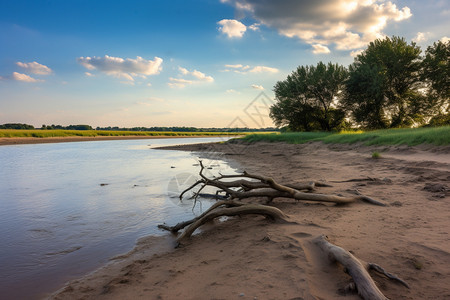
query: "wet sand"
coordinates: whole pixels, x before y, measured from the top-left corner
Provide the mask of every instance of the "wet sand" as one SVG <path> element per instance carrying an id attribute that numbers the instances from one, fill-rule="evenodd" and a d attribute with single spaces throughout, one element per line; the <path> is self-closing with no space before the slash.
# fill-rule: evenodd
<path id="1" fill-rule="evenodd" d="M 331 242 L 348 250 L 364 261 L 376 263 L 405 280 L 410 285 L 409 289 L 380 275 L 372 274 L 381 291 L 390 299 L 450 299 L 450 183 L 450 147 L 419 146 L 371 147 L 356 145 L 326 145 L 322 143 L 295 145 L 280 143 L 233 144 L 232 143 L 176 146 L 167 148 L 196 152 L 209 157 L 222 153 L 222 157 L 242 170 L 271 176 L 280 183 L 323 181 L 333 186 L 317 190 L 324 193 L 350 195 L 358 192 L 386 203 L 386 208 L 361 202 L 343 205 L 297 202 L 287 199 L 275 199 L 273 205 L 285 212 L 295 224 L 278 224 L 259 216 L 244 216 L 210 224 L 180 248 L 173 249 L 173 237 L 158 241 L 150 237 L 141 241 L 134 251 L 116 259 L 109 266 L 83 278 L 70 282 L 49 299 L 360 299 L 357 294 L 346 294 L 342 289 L 352 281 L 341 267 L 331 262 L 311 241 L 316 236 L 326 234 Z M 372 159 L 371 154 L 376 151 L 381 153 L 381 159 Z M 157 255 L 151 252 L 155 245 L 162 247 Z M 360 181 L 339 182 L 353 179 Z M 193 166 L 193 173 L 199 172 Z"/>

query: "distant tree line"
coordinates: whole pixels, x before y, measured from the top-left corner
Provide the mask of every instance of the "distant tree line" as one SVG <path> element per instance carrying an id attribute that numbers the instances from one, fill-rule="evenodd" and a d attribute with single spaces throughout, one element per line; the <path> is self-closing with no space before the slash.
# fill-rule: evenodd
<path id="1" fill-rule="evenodd" d="M 26 124 L 18 123 L 5 123 L 7 124 L 0 125 L 0 129 L 35 129 L 34 126 Z"/>
<path id="2" fill-rule="evenodd" d="M 93 127 L 89 125 L 71 125 L 67 126 L 55 125 L 45 125 L 45 124 L 39 129 L 46 130 L 52 130 L 56 129 L 67 130 L 93 130 Z"/>
<path id="3" fill-rule="evenodd" d="M 354 62 L 347 68 L 337 64 L 320 62 L 315 66 L 300 66 L 284 80 L 277 82 L 274 88 L 276 102 L 271 108 L 270 116 L 278 127 L 293 131 L 311 131 L 316 130 L 331 131 L 357 127 L 369 129 L 397 128 L 401 127 L 450 125 L 450 63 L 450 41 L 438 41 L 426 49 L 425 55 L 421 57 L 421 49 L 413 42 L 409 44 L 402 37 L 387 37 L 371 42 L 365 51 L 355 57 Z"/>
<path id="4" fill-rule="evenodd" d="M 280 130 L 274 127 L 258 128 L 241 128 L 219 127 L 208 128 L 186 127 L 135 127 L 131 128 L 111 127 L 97 127 L 96 130 L 115 131 L 153 131 L 160 132 L 164 131 L 167 132 L 259 132 L 276 131 Z"/>
<path id="5" fill-rule="evenodd" d="M 259 132 L 276 131 L 280 130 L 274 127 L 258 128 L 215 128 L 207 128 L 185 127 L 135 127 L 131 128 L 117 127 L 97 127 L 95 130 L 110 131 L 136 131 L 177 132 Z M 53 130 L 57 129 L 62 130 L 94 130 L 92 126 L 88 125 L 71 125 L 67 126 L 57 125 L 47 125 L 43 124 L 39 129 L 44 130 Z M 32 125 L 17 123 L 9 123 L 7 124 L 0 125 L 0 129 L 34 129 L 36 128 Z"/>

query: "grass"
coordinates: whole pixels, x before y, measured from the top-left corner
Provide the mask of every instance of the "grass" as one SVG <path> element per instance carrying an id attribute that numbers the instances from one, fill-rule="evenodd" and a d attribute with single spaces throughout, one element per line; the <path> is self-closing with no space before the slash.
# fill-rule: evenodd
<path id="1" fill-rule="evenodd" d="M 321 141 L 325 143 L 346 144 L 361 143 L 365 145 L 407 145 L 412 146 L 422 144 L 445 145 L 450 145 L 450 126 L 445 126 L 441 127 L 414 128 L 402 129 L 393 129 L 369 131 L 365 132 L 361 131 L 348 131 L 337 133 L 313 132 L 305 132 L 259 135 L 261 134 L 253 134 L 245 136 L 243 139 L 250 142 L 262 141 L 271 142 L 284 142 L 296 144 L 303 143 L 310 141 Z"/>
<path id="2" fill-rule="evenodd" d="M 12 138 L 17 137 L 34 137 L 39 138 L 62 137 L 85 137 L 108 136 L 162 136 L 160 137 L 169 136 L 187 137 L 204 136 L 226 136 L 245 135 L 250 133 L 217 132 L 169 132 L 135 131 L 108 131 L 86 130 L 42 130 L 38 129 L 28 130 L 0 129 L 0 137 Z"/>
<path id="3" fill-rule="evenodd" d="M 381 154 L 380 153 L 375 151 L 375 152 L 372 153 L 372 158 L 375 159 L 380 159 L 381 158 Z"/>
<path id="4" fill-rule="evenodd" d="M 297 133 L 284 133 L 280 134 L 276 133 L 266 134 L 252 134 L 244 136 L 244 140 L 251 142 L 265 141 L 268 142 L 286 142 L 290 143 L 297 144 L 305 143 L 309 141 L 320 140 L 332 134 L 333 133 L 321 132 L 303 132 Z"/>

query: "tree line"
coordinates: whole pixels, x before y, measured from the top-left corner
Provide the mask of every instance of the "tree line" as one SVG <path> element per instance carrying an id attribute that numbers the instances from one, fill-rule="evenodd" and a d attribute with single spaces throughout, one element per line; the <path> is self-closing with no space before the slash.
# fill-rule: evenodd
<path id="1" fill-rule="evenodd" d="M 116 127 L 107 126 L 109 127 L 96 127 L 95 130 L 102 131 L 145 131 L 168 132 L 236 132 L 259 132 L 278 131 L 280 130 L 274 127 L 258 128 L 233 128 L 229 127 L 221 128 L 214 127 L 214 128 L 181 127 L 131 127 L 133 128 L 120 127 L 114 126 Z M 32 125 L 20 123 L 8 123 L 6 124 L 0 125 L 0 129 L 30 129 L 53 130 L 94 130 L 93 126 L 87 125 L 72 125 L 66 126 L 51 124 L 53 125 L 42 125 L 41 128 L 36 128 Z"/>
<path id="2" fill-rule="evenodd" d="M 450 125 L 449 103 L 450 95 L 450 41 L 439 41 L 428 47 L 423 56 L 420 47 L 413 42 L 408 44 L 404 38 L 394 36 L 375 40 L 368 45 L 367 49 L 355 57 L 354 62 L 347 68 L 338 64 L 320 62 L 315 66 L 300 66 L 283 80 L 276 83 L 274 89 L 276 102 L 271 108 L 270 115 L 276 126 L 293 131 L 312 131 L 317 130 L 330 131 L 348 129 L 356 127 L 367 129 L 381 129 L 430 125 L 431 126 Z"/>

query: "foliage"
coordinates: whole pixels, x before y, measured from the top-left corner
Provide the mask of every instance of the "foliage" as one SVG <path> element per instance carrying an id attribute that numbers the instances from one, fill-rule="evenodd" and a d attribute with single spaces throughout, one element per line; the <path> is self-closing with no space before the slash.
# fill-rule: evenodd
<path id="1" fill-rule="evenodd" d="M 46 124 L 42 125 L 41 129 L 46 130 L 60 129 L 67 130 L 93 130 L 93 128 L 89 125 L 71 125 L 67 126 L 55 125 L 44 125 Z"/>
<path id="2" fill-rule="evenodd" d="M 445 42 L 440 41 L 427 48 L 423 62 L 423 80 L 430 82 L 430 93 L 439 98 L 446 101 L 447 107 L 450 96 L 450 41 Z"/>
<path id="3" fill-rule="evenodd" d="M 8 123 L 6 124 L 0 125 L 0 129 L 34 129 L 34 126 L 26 124 L 18 123 Z"/>
<path id="4" fill-rule="evenodd" d="M 357 131 L 353 132 L 347 131 L 340 133 L 314 132 L 300 132 L 292 133 L 270 134 L 263 135 L 257 134 L 245 136 L 243 140 L 251 142 L 259 141 L 276 142 L 284 142 L 297 144 L 312 141 L 321 141 L 325 143 L 347 144 L 362 143 L 365 145 L 396 145 L 405 144 L 411 146 L 421 144 L 446 145 L 450 145 L 450 126 L 445 126 L 441 127 L 406 128 L 398 129 L 389 129 L 370 131 L 365 132 Z"/>
<path id="5" fill-rule="evenodd" d="M 346 95 L 343 104 L 346 109 L 353 112 L 353 117 L 356 122 L 367 128 L 384 128 L 409 127 L 415 123 L 423 123 L 427 114 L 435 104 L 430 103 L 420 90 L 423 86 L 420 76 L 421 64 L 420 56 L 421 50 L 415 43 L 408 44 L 403 38 L 397 37 L 378 39 L 370 43 L 365 51 L 356 57 L 354 62 L 349 68 L 349 78 L 346 83 Z"/>
<path id="6" fill-rule="evenodd" d="M 343 121 L 345 116 L 345 112 L 334 106 L 336 100 L 340 98 L 344 81 L 347 76 L 347 71 L 344 67 L 337 64 L 328 63 L 328 65 L 320 62 L 315 66 L 299 66 L 286 80 L 277 82 L 274 88 L 275 95 L 277 103 L 271 107 L 270 115 L 277 126 L 283 126 L 287 125 L 292 130 L 303 130 L 307 131 L 316 130 L 321 130 L 328 131 L 339 128 Z"/>
<path id="7" fill-rule="evenodd" d="M 433 117 L 426 126 L 430 126 L 434 127 L 441 126 L 450 126 L 450 112 L 446 114 L 439 114 Z"/>

